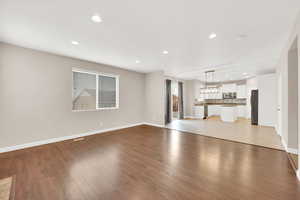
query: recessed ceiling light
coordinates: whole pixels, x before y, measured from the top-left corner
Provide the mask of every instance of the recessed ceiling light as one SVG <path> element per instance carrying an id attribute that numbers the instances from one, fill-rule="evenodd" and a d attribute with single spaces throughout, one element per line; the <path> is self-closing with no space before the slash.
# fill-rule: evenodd
<path id="1" fill-rule="evenodd" d="M 212 33 L 209 35 L 209 39 L 213 39 L 217 37 L 217 34 L 216 33 Z"/>
<path id="2" fill-rule="evenodd" d="M 247 75 L 247 73 L 243 73 L 243 75 Z"/>
<path id="3" fill-rule="evenodd" d="M 91 17 L 91 20 L 96 23 L 98 23 L 102 22 L 102 19 L 99 15 L 95 14 Z"/>
<path id="4" fill-rule="evenodd" d="M 137 64 L 141 62 L 138 60 L 135 61 Z"/>
<path id="5" fill-rule="evenodd" d="M 72 41 L 70 42 L 74 45 L 79 45 L 79 42 L 77 41 Z"/>
<path id="6" fill-rule="evenodd" d="M 169 53 L 166 49 L 165 51 L 164 49 L 163 54 L 168 54 Z"/>

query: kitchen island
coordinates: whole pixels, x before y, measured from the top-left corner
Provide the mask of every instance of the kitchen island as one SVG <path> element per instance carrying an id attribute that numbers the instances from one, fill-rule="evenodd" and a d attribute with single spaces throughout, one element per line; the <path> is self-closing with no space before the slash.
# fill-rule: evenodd
<path id="1" fill-rule="evenodd" d="M 221 116 L 219 117 L 223 120 L 222 121 L 230 122 L 234 122 L 239 117 L 246 117 L 246 99 L 235 99 L 230 101 L 226 100 L 207 100 L 199 102 L 195 102 L 194 105 L 194 117 L 199 118 L 215 116 Z M 207 108 L 206 111 L 207 111 L 205 114 L 205 107 Z"/>
<path id="2" fill-rule="evenodd" d="M 221 108 L 221 120 L 225 122 L 234 122 L 236 121 L 238 116 L 237 115 L 237 106 L 235 105 L 222 105 Z"/>

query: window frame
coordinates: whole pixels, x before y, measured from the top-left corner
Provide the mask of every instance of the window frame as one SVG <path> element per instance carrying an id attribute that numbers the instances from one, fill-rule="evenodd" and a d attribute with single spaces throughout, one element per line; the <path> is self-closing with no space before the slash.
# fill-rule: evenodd
<path id="1" fill-rule="evenodd" d="M 97 76 L 96 77 L 96 83 L 95 81 L 96 87 L 96 104 L 95 109 L 83 110 L 74 110 L 72 109 L 73 112 L 92 111 L 107 110 L 112 110 L 119 109 L 119 75 L 112 74 L 101 72 L 89 70 L 84 69 L 80 68 L 74 68 L 73 66 L 72 71 L 72 96 L 73 94 L 73 81 L 74 75 L 73 77 L 73 72 L 89 74 Z M 116 84 L 116 106 L 114 107 L 110 107 L 100 108 L 99 105 L 99 76 L 109 77 L 111 78 L 115 78 Z"/>

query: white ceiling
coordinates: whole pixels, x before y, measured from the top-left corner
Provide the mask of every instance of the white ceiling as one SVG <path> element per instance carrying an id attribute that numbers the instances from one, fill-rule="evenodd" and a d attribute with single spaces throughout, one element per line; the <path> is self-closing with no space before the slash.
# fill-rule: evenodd
<path id="1" fill-rule="evenodd" d="M 216 79 L 222 81 L 231 79 L 235 80 L 245 78 L 245 71 L 250 76 L 274 70 L 290 29 L 300 8 L 300 0 L 178 0 L 86 0 L 82 1 L 66 0 L 0 0 L 0 40 L 6 42 L 36 49 L 112 65 L 141 72 L 164 70 L 167 75 L 185 79 L 203 79 L 203 72 L 208 69 L 217 69 Z M 98 12 L 103 20 L 103 23 L 93 23 L 89 17 Z M 214 39 L 209 41 L 208 37 L 214 31 L 218 36 Z M 72 40 L 78 41 L 80 45 L 71 45 Z M 237 39 L 239 35 L 247 35 L 241 40 Z M 165 50 L 169 51 L 167 55 L 161 53 Z M 136 63 L 137 59 L 141 63 Z"/>

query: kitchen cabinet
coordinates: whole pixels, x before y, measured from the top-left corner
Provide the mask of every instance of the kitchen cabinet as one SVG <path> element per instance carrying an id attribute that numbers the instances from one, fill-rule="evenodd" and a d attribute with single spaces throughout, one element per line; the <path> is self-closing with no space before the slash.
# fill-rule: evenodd
<path id="1" fill-rule="evenodd" d="M 246 91 L 246 85 L 238 85 L 237 88 L 237 98 L 247 98 Z"/>
<path id="2" fill-rule="evenodd" d="M 209 105 L 208 108 L 208 117 L 213 116 L 215 112 L 215 109 L 213 105 Z"/>
<path id="3" fill-rule="evenodd" d="M 208 114 L 209 118 L 211 116 L 219 116 L 220 114 L 220 107 L 221 109 L 220 105 L 208 105 Z"/>
<path id="4" fill-rule="evenodd" d="M 237 119 L 237 106 L 222 106 L 221 109 L 221 120 L 227 122 L 235 122 Z"/>
<path id="5" fill-rule="evenodd" d="M 238 117 L 241 117 L 246 118 L 246 105 L 238 105 L 237 108 L 237 113 Z"/>
<path id="6" fill-rule="evenodd" d="M 204 106 L 195 106 L 193 107 L 194 117 L 197 118 L 201 118 L 201 120 L 204 116 Z"/>
<path id="7" fill-rule="evenodd" d="M 223 84 L 222 87 L 222 93 L 230 93 L 237 92 L 237 85 L 235 84 Z"/>
<path id="8" fill-rule="evenodd" d="M 204 98 L 202 99 L 223 99 L 222 92 L 218 92 L 220 93 L 213 93 L 201 94 L 200 96 Z"/>
<path id="9" fill-rule="evenodd" d="M 221 90 L 220 92 L 216 94 L 216 99 L 223 99 L 223 96 Z"/>

